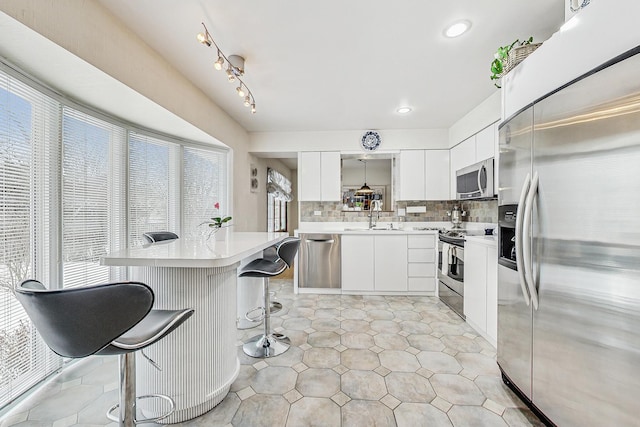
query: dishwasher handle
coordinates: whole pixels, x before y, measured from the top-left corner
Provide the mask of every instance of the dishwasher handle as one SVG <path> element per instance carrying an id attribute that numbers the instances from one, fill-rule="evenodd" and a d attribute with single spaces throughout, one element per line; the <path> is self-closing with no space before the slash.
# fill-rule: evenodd
<path id="1" fill-rule="evenodd" d="M 328 243 L 330 244 L 336 242 L 332 239 L 306 239 L 306 243 Z"/>

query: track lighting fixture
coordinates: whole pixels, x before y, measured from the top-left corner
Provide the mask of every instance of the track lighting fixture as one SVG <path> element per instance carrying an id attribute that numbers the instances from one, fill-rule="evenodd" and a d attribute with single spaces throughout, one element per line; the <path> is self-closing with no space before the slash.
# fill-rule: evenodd
<path id="1" fill-rule="evenodd" d="M 239 85 L 236 89 L 238 96 L 244 99 L 244 105 L 249 108 L 253 115 L 256 111 L 256 105 L 254 96 L 250 90 L 241 78 L 244 74 L 244 58 L 238 55 L 231 55 L 227 57 L 220 49 L 212 37 L 204 23 L 202 23 L 205 32 L 197 34 L 197 40 L 202 44 L 208 47 L 214 47 L 217 51 L 217 58 L 213 65 L 216 70 L 222 70 L 226 66 L 225 72 L 230 83 L 238 81 Z"/>

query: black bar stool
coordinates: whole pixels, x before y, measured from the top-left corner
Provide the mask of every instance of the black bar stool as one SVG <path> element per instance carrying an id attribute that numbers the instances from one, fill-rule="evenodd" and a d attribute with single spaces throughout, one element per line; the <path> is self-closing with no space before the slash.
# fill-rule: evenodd
<path id="1" fill-rule="evenodd" d="M 276 247 L 276 256 L 270 256 L 263 258 L 256 259 L 245 266 L 240 272 L 239 277 L 258 277 L 263 278 L 263 288 L 264 304 L 262 308 L 263 312 L 264 326 L 263 333 L 252 338 L 243 345 L 243 350 L 248 356 L 259 358 L 266 358 L 276 356 L 285 352 L 290 348 L 290 339 L 281 334 L 271 332 L 270 315 L 271 317 L 272 305 L 270 300 L 269 283 L 269 278 L 277 275 L 290 268 L 292 264 L 299 247 L 300 239 L 296 237 L 289 237 L 280 242 Z"/>
<path id="2" fill-rule="evenodd" d="M 169 412 L 155 418 L 136 420 L 135 351 L 140 350 L 156 342 L 174 330 L 193 314 L 193 309 L 175 310 L 152 310 L 154 295 L 151 288 L 140 282 L 121 282 L 74 288 L 48 290 L 37 280 L 25 280 L 16 290 L 16 296 L 47 345 L 56 353 L 64 357 L 81 358 L 92 355 L 120 355 L 120 402 L 109 409 L 106 417 L 124 427 L 132 427 L 139 423 L 158 421 L 172 414 L 175 405 L 171 397 L 157 394 L 141 396 L 137 399 L 159 398 L 169 402 Z M 119 408 L 119 416 L 111 414 Z"/>
<path id="3" fill-rule="evenodd" d="M 149 232 L 143 233 L 143 237 L 146 239 L 147 243 L 153 243 L 161 241 L 174 240 L 179 238 L 177 234 L 172 232 L 164 231 L 160 231 L 158 232 Z"/>

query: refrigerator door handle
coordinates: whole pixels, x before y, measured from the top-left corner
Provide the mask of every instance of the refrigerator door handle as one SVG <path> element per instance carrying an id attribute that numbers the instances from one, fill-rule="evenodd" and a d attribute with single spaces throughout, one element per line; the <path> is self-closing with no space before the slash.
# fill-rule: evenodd
<path id="1" fill-rule="evenodd" d="M 537 292 L 532 271 L 531 250 L 531 238 L 529 233 L 531 225 L 533 209 L 533 203 L 538 191 L 539 177 L 537 172 L 535 171 L 525 206 L 523 225 L 523 261 L 525 273 L 525 278 L 530 292 L 531 300 L 535 309 L 538 310 L 539 301 Z"/>
<path id="2" fill-rule="evenodd" d="M 530 174 L 527 174 L 522 188 L 517 210 L 516 217 L 515 245 L 516 247 L 516 268 L 518 272 L 519 281 L 526 304 L 529 306 L 530 302 L 529 294 L 526 286 L 523 262 L 523 217 L 525 209 L 525 205 L 526 197 L 529 191 L 530 185 Z"/>

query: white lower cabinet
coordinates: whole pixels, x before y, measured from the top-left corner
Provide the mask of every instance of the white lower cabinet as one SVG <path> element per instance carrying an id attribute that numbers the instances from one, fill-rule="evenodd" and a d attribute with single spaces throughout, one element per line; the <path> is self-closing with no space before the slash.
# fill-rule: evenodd
<path id="1" fill-rule="evenodd" d="M 341 241 L 341 268 L 342 290 L 347 291 L 374 291 L 374 236 L 370 235 L 343 235 Z"/>
<path id="2" fill-rule="evenodd" d="M 493 245 L 489 245 L 466 240 L 465 245 L 464 300 L 464 312 L 467 323 L 479 332 L 495 346 L 497 339 L 497 248 Z"/>
<path id="3" fill-rule="evenodd" d="M 375 237 L 375 252 L 374 256 L 375 262 L 375 284 L 374 289 L 377 291 L 407 291 L 407 235 L 380 235 Z"/>
<path id="4" fill-rule="evenodd" d="M 416 292 L 435 293 L 436 283 L 436 236 L 431 234 L 427 235 L 408 235 L 404 234 L 382 235 L 362 235 L 344 234 L 341 241 L 342 265 L 342 290 L 348 292 Z"/>
<path id="5" fill-rule="evenodd" d="M 408 262 L 407 266 L 408 284 L 408 291 L 431 292 L 435 292 L 436 286 L 436 238 L 432 235 L 409 235 L 407 238 L 407 244 Z"/>

